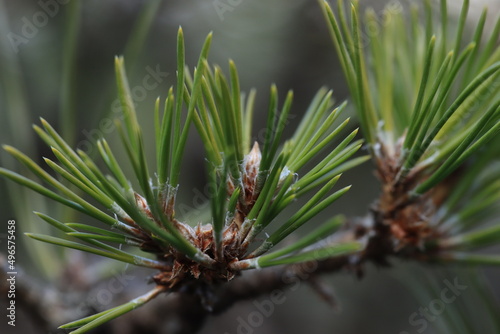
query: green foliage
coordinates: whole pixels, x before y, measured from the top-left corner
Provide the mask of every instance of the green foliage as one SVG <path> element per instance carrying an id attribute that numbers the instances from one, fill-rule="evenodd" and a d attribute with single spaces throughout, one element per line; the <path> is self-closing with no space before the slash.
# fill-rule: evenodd
<path id="1" fill-rule="evenodd" d="M 464 2 L 458 22 L 454 25 L 448 21 L 447 0 L 440 0 L 440 14 L 437 18 L 432 14 L 438 12 L 429 1 L 424 1 L 422 6 L 412 5 L 408 19 L 402 5 L 389 5 L 379 18 L 370 8 L 366 13 L 363 27 L 358 3 L 354 2 L 347 14 L 343 1 L 339 0 L 335 15 L 327 1 L 323 6 L 335 47 L 339 56 L 362 128 L 383 186 L 384 193 L 378 209 L 382 215 L 394 217 L 384 219 L 384 224 L 390 225 L 394 238 L 432 252 L 439 248 L 438 255 L 429 257 L 451 261 L 492 264 L 498 263 L 498 256 L 477 255 L 447 252 L 477 248 L 500 243 L 499 225 L 465 232 L 490 221 L 493 216 L 498 198 L 498 167 L 495 162 L 499 152 L 495 145 L 487 144 L 494 139 L 500 130 L 500 50 L 497 43 L 500 36 L 499 19 L 488 37 L 483 34 L 487 13 L 485 8 L 470 37 L 465 35 L 469 1 Z M 424 16 L 425 24 L 420 24 L 420 16 Z"/>
<path id="2" fill-rule="evenodd" d="M 363 249 L 363 244 L 357 241 L 343 242 L 324 242 L 313 250 L 305 248 L 326 237 L 344 221 L 337 217 L 302 239 L 278 251 L 266 254 L 294 231 L 331 205 L 351 187 L 346 187 L 329 194 L 343 172 L 365 161 L 366 157 L 351 159 L 361 146 L 361 140 L 355 140 L 356 130 L 343 139 L 337 147 L 330 145 L 345 131 L 348 121 L 336 123 L 346 104 L 332 110 L 331 92 L 320 89 L 293 137 L 284 143 L 282 137 L 291 110 L 293 93 L 289 92 L 280 109 L 277 87 L 271 87 L 268 118 L 262 143 L 252 143 L 252 119 L 255 91 L 246 96 L 240 92 L 237 69 L 233 62 L 229 62 L 229 79 L 219 67 L 211 67 L 207 61 L 212 35 L 207 36 L 192 78 L 185 64 L 183 31 L 179 28 L 177 48 L 177 85 L 169 90 L 162 109 L 158 99 L 155 106 L 156 174 L 151 174 L 145 154 L 144 140 L 132 99 L 123 58 L 118 57 L 115 62 L 116 78 L 123 116 L 116 124 L 140 191 L 133 189 L 131 177 L 124 172 L 104 137 L 97 142 L 98 152 L 108 171 L 101 170 L 96 161 L 81 150 L 75 150 L 42 118 L 42 126 L 34 126 L 35 131 L 54 153 L 55 160 L 45 158 L 45 162 L 59 177 L 53 176 L 20 151 L 10 146 L 3 147 L 41 180 L 43 184 L 1 167 L 0 174 L 49 198 L 104 223 L 105 229 L 82 223 L 64 223 L 45 214 L 36 213 L 44 220 L 64 233 L 63 238 L 33 233 L 26 234 L 33 239 L 102 256 L 126 263 L 157 269 L 171 278 L 166 282 L 157 277 L 158 287 L 138 302 L 134 301 L 62 327 L 82 327 L 74 333 L 84 332 L 139 306 L 151 299 L 158 293 L 183 282 L 172 271 L 178 262 L 186 266 L 186 257 L 190 261 L 181 277 L 215 276 L 217 281 L 230 279 L 241 270 L 308 261 L 355 253 Z M 216 190 L 210 198 L 211 218 L 207 225 L 194 228 L 178 220 L 175 214 L 175 201 L 188 134 L 193 124 L 205 147 L 207 177 Z M 274 220 L 279 224 L 279 228 L 257 244 L 253 253 L 247 250 Z M 281 212 L 294 205 L 296 199 L 306 196 L 311 197 L 288 218 Z M 154 258 L 135 255 L 134 247 L 152 254 Z M 319 158 L 319 162 L 306 170 L 308 163 Z M 127 250 L 121 250 L 121 244 L 128 245 Z"/>
<path id="3" fill-rule="evenodd" d="M 481 46 L 486 15 L 486 10 L 477 25 L 473 40 L 462 48 L 463 35 L 468 9 L 468 0 L 464 4 L 461 16 L 453 38 L 449 38 L 448 16 L 446 0 L 441 0 L 441 19 L 438 27 L 434 27 L 432 15 L 427 15 L 425 29 L 421 29 L 418 19 L 418 7 L 412 7 L 412 21 L 407 25 L 402 6 L 389 6 L 380 20 L 371 9 L 366 12 L 366 30 L 361 27 L 358 3 L 354 2 L 351 9 L 351 23 L 347 22 L 343 1 L 339 1 L 337 18 L 326 2 L 324 8 L 330 26 L 334 43 L 338 52 L 365 136 L 370 146 L 374 159 L 387 159 L 386 153 L 397 158 L 398 173 L 394 182 L 402 182 L 407 175 L 416 170 L 432 175 L 410 190 L 415 197 L 431 189 L 457 169 L 464 161 L 498 133 L 500 109 L 500 52 L 494 52 L 495 42 L 499 37 L 499 23 L 487 40 L 486 46 Z M 426 13 L 432 13 L 430 0 L 424 3 Z"/>
<path id="4" fill-rule="evenodd" d="M 120 161 L 104 137 L 97 142 L 98 158 L 73 148 L 75 128 L 63 125 L 62 136 L 44 119 L 33 129 L 52 150 L 54 158 L 44 158 L 46 166 L 40 166 L 26 154 L 6 144 L 3 148 L 30 171 L 41 183 L 8 168 L 0 168 L 1 175 L 58 203 L 63 207 L 99 221 L 101 226 L 83 222 L 61 221 L 43 213 L 34 214 L 61 232 L 58 237 L 37 233 L 26 233 L 31 238 L 68 249 L 75 249 L 129 264 L 155 269 L 157 273 L 152 279 L 157 286 L 146 294 L 120 306 L 67 324 L 60 328 L 79 328 L 72 333 L 83 333 L 147 303 L 161 293 L 176 290 L 194 279 L 209 285 L 223 284 L 245 270 L 353 255 L 358 264 L 367 259 L 380 240 L 385 247 L 374 257 L 383 262 L 388 254 L 426 261 L 500 265 L 500 255 L 477 255 L 471 251 L 500 243 L 500 228 L 496 225 L 486 226 L 498 212 L 495 206 L 500 198 L 499 170 L 495 160 L 499 149 L 490 144 L 500 129 L 500 51 L 497 44 L 500 34 L 500 20 L 488 37 L 483 36 L 487 12 L 482 13 L 468 44 L 464 45 L 469 2 L 465 1 L 457 25 L 449 23 L 446 0 L 441 0 L 437 26 L 430 0 L 423 3 L 424 24 L 420 24 L 420 7 L 412 6 L 408 19 L 400 6 L 388 6 L 381 19 L 370 9 L 363 17 L 356 1 L 347 13 L 343 1 L 339 0 L 335 14 L 326 1 L 322 5 L 370 154 L 354 157 L 364 142 L 357 139 L 358 129 L 346 134 L 349 120 L 339 120 L 346 103 L 334 108 L 331 91 L 319 90 L 291 138 L 285 141 L 283 135 L 292 111 L 293 92 L 288 92 L 281 103 L 276 85 L 271 86 L 265 135 L 254 143 L 252 124 L 256 92 L 241 93 L 236 65 L 229 60 L 228 72 L 207 62 L 213 35 L 206 37 L 194 72 L 186 66 L 183 30 L 179 29 L 177 37 L 177 82 L 168 91 L 164 101 L 157 100 L 154 107 L 155 171 L 149 166 L 145 148 L 145 140 L 133 102 L 123 56 L 115 59 L 116 80 L 122 113 L 116 124 L 128 161 Z M 347 220 L 342 216 L 335 216 L 304 236 L 280 248 L 276 247 L 294 232 L 323 212 L 348 191 L 350 186 L 333 190 L 342 173 L 372 158 L 382 185 L 382 194 L 373 207 L 373 221 L 345 234 L 336 233 Z M 195 227 L 176 216 L 176 197 L 180 184 L 183 158 L 192 126 L 196 129 L 204 147 L 207 179 L 215 190 L 209 197 L 211 211 L 208 221 Z M 77 32 L 78 4 L 70 7 L 71 13 L 65 40 L 64 85 L 61 103 L 63 111 L 70 111 L 74 102 L 73 68 L 75 57 L 74 37 Z M 160 1 L 152 1 L 142 14 L 127 48 L 126 55 L 134 61 Z M 74 114 L 65 112 L 61 124 L 73 124 Z M 435 286 L 423 284 L 423 291 L 434 295 Z M 131 165 L 133 175 L 127 175 L 124 163 Z"/>
<path id="5" fill-rule="evenodd" d="M 85 318 L 59 326 L 63 329 L 79 328 L 70 333 L 75 334 L 84 333 L 137 308 L 143 305 L 153 299 L 159 294 L 165 291 L 165 288 L 161 286 L 156 286 L 153 290 L 122 305 L 110 309 Z"/>

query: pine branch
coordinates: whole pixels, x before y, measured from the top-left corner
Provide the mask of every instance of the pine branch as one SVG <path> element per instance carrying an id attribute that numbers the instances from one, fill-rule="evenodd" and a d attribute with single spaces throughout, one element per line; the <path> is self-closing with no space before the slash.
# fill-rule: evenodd
<path id="1" fill-rule="evenodd" d="M 102 225 L 97 227 L 81 222 L 62 222 L 45 214 L 35 213 L 43 220 L 64 233 L 63 237 L 26 233 L 33 239 L 156 270 L 152 280 L 155 285 L 149 292 L 108 310 L 65 324 L 61 328 L 76 328 L 73 333 L 84 333 L 150 302 L 160 294 L 178 293 L 176 313 L 179 319 L 188 319 L 194 310 L 200 321 L 208 314 L 222 312 L 235 302 L 286 287 L 288 277 L 296 277 L 305 282 L 322 273 L 350 270 L 361 276 L 363 263 L 370 262 L 384 266 L 394 257 L 431 263 L 500 264 L 498 255 L 477 255 L 466 251 L 500 243 L 499 226 L 479 226 L 493 217 L 500 187 L 498 169 L 487 169 L 498 154 L 497 148 L 489 144 L 500 132 L 500 53 L 496 44 L 500 29 L 495 29 L 485 45 L 481 45 L 486 12 L 481 18 L 470 43 L 462 48 L 469 1 L 464 3 L 458 24 L 453 31 L 448 26 L 446 0 L 441 0 L 441 22 L 435 27 L 430 0 L 423 4 L 425 21 L 421 28 L 416 9 L 407 28 L 403 13 L 385 13 L 395 16 L 382 26 L 371 10 L 363 17 L 356 1 L 346 11 L 343 1 L 339 0 L 335 14 L 326 1 L 322 4 L 371 156 L 353 158 L 363 144 L 356 130 L 344 136 L 349 119 L 338 121 L 347 103 L 334 107 L 331 92 L 320 88 L 292 138 L 284 140 L 285 127 L 292 109 L 293 93 L 289 91 L 282 102 L 276 85 L 271 86 L 266 131 L 262 142 L 252 143 L 251 120 L 256 93 L 242 94 L 236 65 L 229 60 L 227 77 L 221 68 L 207 62 L 213 34 L 207 36 L 192 74 L 185 63 L 184 36 L 181 28 L 177 35 L 177 84 L 169 90 L 163 106 L 158 99 L 154 109 L 155 153 L 157 172 L 152 173 L 145 148 L 145 139 L 133 101 L 123 56 L 115 59 L 116 82 L 123 115 L 116 125 L 133 175 L 125 174 L 121 161 L 103 138 L 97 142 L 99 154 L 107 169 L 100 168 L 98 162 L 81 150 L 74 150 L 50 124 L 42 119 L 35 131 L 51 149 L 56 159 L 43 159 L 57 176 L 53 176 L 24 153 L 10 146 L 3 148 L 37 177 L 38 182 L 1 167 L 1 175 L 71 209 L 98 220 Z M 335 190 L 342 173 L 370 159 L 374 161 L 383 190 L 367 218 L 347 220 L 337 215 L 310 233 L 285 246 L 280 243 L 329 207 L 349 190 L 350 186 Z M 215 190 L 209 197 L 211 211 L 208 221 L 194 226 L 176 216 L 176 193 L 181 186 L 182 160 L 187 147 L 187 139 L 193 125 L 201 139 L 205 152 L 207 178 Z M 379 35 L 368 35 L 369 47 L 364 48 L 364 22 L 375 25 Z M 315 268 L 304 275 L 301 264 Z M 153 13 L 148 11 L 143 20 L 150 21 Z M 254 270 L 246 277 L 245 270 Z M 274 225 L 273 232 L 265 233 Z"/>

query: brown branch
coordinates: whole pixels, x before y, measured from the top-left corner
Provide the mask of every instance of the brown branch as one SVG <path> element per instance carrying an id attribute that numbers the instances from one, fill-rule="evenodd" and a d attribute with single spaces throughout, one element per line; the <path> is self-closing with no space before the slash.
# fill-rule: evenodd
<path id="1" fill-rule="evenodd" d="M 343 256 L 323 261 L 298 264 L 290 266 L 276 267 L 250 271 L 234 279 L 228 283 L 217 286 L 199 286 L 188 292 L 176 292 L 166 296 L 160 296 L 149 304 L 110 324 L 113 328 L 113 332 L 117 332 L 125 334 L 131 334 L 139 332 L 158 333 L 192 334 L 201 330 L 205 321 L 209 316 L 221 314 L 231 308 L 234 304 L 247 300 L 252 300 L 263 296 L 277 294 L 284 294 L 288 291 L 296 288 L 323 273 L 331 273 L 351 268 L 357 272 L 357 266 L 350 263 L 351 259 L 347 256 Z"/>
<path id="2" fill-rule="evenodd" d="M 344 228 L 344 233 L 337 233 L 343 241 L 366 239 L 367 243 L 366 248 L 359 254 L 334 257 L 319 261 L 313 261 L 297 264 L 249 271 L 227 283 L 215 286 L 197 285 L 191 287 L 189 291 L 177 292 L 170 294 L 167 299 L 161 298 L 138 310 L 128 319 L 129 325 L 121 325 L 119 330 L 128 329 L 125 333 L 132 333 L 137 329 L 146 330 L 151 333 L 160 333 L 164 332 L 180 334 L 194 333 L 200 330 L 207 316 L 220 314 L 232 307 L 236 303 L 247 300 L 255 299 L 261 296 L 286 293 L 290 289 L 294 289 L 300 284 L 315 280 L 318 275 L 348 270 L 361 278 L 363 263 L 370 261 L 379 265 L 388 266 L 387 257 L 393 254 L 393 249 L 385 236 L 389 233 L 386 228 L 375 223 L 373 218 L 365 218 L 350 220 Z M 168 325 L 169 331 L 162 331 L 166 328 L 160 324 Z M 152 312 L 157 315 L 152 322 Z"/>
<path id="3" fill-rule="evenodd" d="M 331 241 L 336 242 L 340 241 L 365 240 L 366 248 L 359 254 L 334 257 L 319 261 L 312 261 L 298 264 L 248 271 L 229 282 L 216 285 L 209 285 L 198 280 L 181 291 L 160 296 L 147 305 L 107 325 L 107 332 L 132 333 L 142 332 L 187 334 L 199 331 L 208 316 L 222 313 L 238 302 L 257 298 L 261 296 L 286 293 L 290 289 L 294 289 L 300 284 L 315 280 L 319 275 L 347 270 L 362 277 L 362 265 L 368 261 L 387 266 L 386 257 L 393 254 L 393 249 L 387 238 L 388 232 L 386 227 L 376 223 L 376 214 L 367 218 L 351 219 L 344 227 L 342 232 L 337 232 Z M 18 284 L 18 290 L 22 298 L 22 307 L 26 309 L 35 322 L 48 331 L 56 329 L 47 327 L 54 326 L 55 320 L 50 315 L 62 305 L 50 305 L 32 284 Z M 134 289 L 129 289 L 120 299 L 133 297 Z M 61 304 L 64 292 L 58 292 L 61 296 L 55 298 Z M 79 305 L 63 305 L 68 309 L 76 309 Z M 82 300 L 86 293 L 82 287 Z M 70 314 L 78 312 L 66 312 Z"/>

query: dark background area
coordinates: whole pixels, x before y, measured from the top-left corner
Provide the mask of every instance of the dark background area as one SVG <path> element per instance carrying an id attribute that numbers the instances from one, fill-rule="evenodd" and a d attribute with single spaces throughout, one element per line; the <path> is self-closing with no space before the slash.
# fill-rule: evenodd
<path id="1" fill-rule="evenodd" d="M 315 93 L 322 86 L 332 87 L 336 101 L 340 103 L 349 96 L 320 8 L 316 1 L 306 0 L 232 1 L 231 10 L 218 12 L 214 1 L 177 1 L 163 1 L 129 78 L 131 87 L 141 84 L 149 69 L 158 68 L 169 75 L 138 104 L 139 119 L 146 135 L 153 132 L 153 108 L 156 97 L 165 98 L 168 88 L 175 83 L 176 30 L 182 25 L 185 35 L 187 64 L 192 68 L 195 64 L 204 39 L 211 30 L 214 35 L 210 56 L 211 63 L 220 65 L 226 72 L 228 59 L 233 59 L 238 67 L 242 90 L 257 89 L 255 135 L 263 126 L 267 109 L 269 85 L 276 83 L 282 98 L 290 88 L 295 94 L 292 117 L 285 136 L 292 133 Z M 466 273 L 452 271 L 440 272 L 440 279 L 433 275 L 435 268 L 403 263 L 394 263 L 396 268 L 383 269 L 367 266 L 364 279 L 359 280 L 354 273 L 342 273 L 326 276 L 322 279 L 334 289 L 341 308 L 335 312 L 305 284 L 287 292 L 285 303 L 276 306 L 274 311 L 253 333 L 328 333 L 349 334 L 418 332 L 409 322 L 410 315 L 427 304 L 406 288 L 405 282 L 431 279 L 440 290 L 443 279 L 466 278 Z M 35 137 L 31 127 L 41 116 L 57 128 L 60 123 L 63 60 L 62 53 L 67 5 L 59 4 L 56 13 L 15 51 L 9 33 L 22 35 L 27 21 L 32 22 L 35 15 L 44 9 L 38 1 L 0 1 L 1 44 L 0 49 L 0 141 L 30 152 L 32 158 L 51 155 L 50 150 Z M 77 43 L 75 104 L 77 137 L 73 144 L 80 145 L 100 129 L 101 120 L 112 117 L 112 102 L 115 98 L 113 57 L 122 53 L 140 11 L 147 1 L 112 0 L 108 1 L 83 0 Z M 342 179 L 342 185 L 353 184 L 352 190 L 332 206 L 328 215 L 342 213 L 348 216 L 363 216 L 378 193 L 378 184 L 372 173 L 372 166 L 369 162 L 346 173 Z M 4 228 L 8 219 L 16 218 L 20 232 L 32 231 L 26 226 L 47 229 L 38 225 L 45 224 L 33 215 L 31 211 L 58 212 L 36 196 L 28 204 L 11 195 L 4 179 L 0 181 L 0 252 L 5 253 Z M 204 188 L 203 153 L 199 140 L 193 132 L 183 166 L 179 202 L 191 203 L 194 193 Z M 37 241 L 27 240 L 19 232 L 18 265 L 30 282 L 37 282 L 41 289 L 64 269 L 53 265 L 43 273 L 31 245 Z M 240 303 L 224 314 L 209 319 L 201 333 L 237 333 L 238 318 L 246 319 L 255 309 L 254 301 Z M 22 310 L 18 311 L 19 326 L 14 329 L 5 325 L 4 296 L 0 296 L 0 332 L 5 333 L 40 333 L 34 324 L 23 322 Z M 145 280 L 152 273 L 135 272 L 125 292 L 133 298 L 145 291 Z M 167 297 L 162 297 L 136 313 L 147 317 L 148 312 L 161 312 L 161 304 Z M 489 281 L 496 296 L 500 296 L 499 285 L 500 274 L 497 270 L 488 270 Z M 468 289 L 451 307 L 470 303 L 474 291 Z M 121 147 L 116 130 L 104 134 L 113 147 Z M 82 255 L 71 252 L 65 255 L 68 261 L 102 261 L 94 258 L 82 260 Z M 362 6 L 373 6 L 378 13 L 386 1 L 361 1 Z M 2 166 L 18 168 L 11 158 L 0 152 Z M 8 98 L 14 98 L 25 113 L 9 108 Z M 62 291 L 71 292 L 71 283 L 57 281 Z M 480 10 L 481 4 L 473 2 L 471 20 Z M 130 314 L 113 322 L 126 324 L 134 315 Z M 127 329 L 116 325 L 114 331 L 124 333 Z M 429 327 L 422 333 L 441 333 Z M 10 77 L 20 81 L 20 89 L 12 82 Z M 53 246 L 46 246 L 48 255 L 55 251 Z M 14 129 L 10 120 L 20 117 Z M 492 9 L 499 8 L 497 1 L 491 1 Z M 100 292 L 97 286 L 88 295 Z M 120 302 L 117 296 L 108 305 Z M 353 114 L 349 108 L 343 118 Z M 154 148 L 146 153 L 153 157 Z M 81 275 L 90 275 L 80 268 Z M 321 223 L 323 217 L 318 217 L 316 223 Z M 473 316 L 482 317 L 480 311 Z"/>

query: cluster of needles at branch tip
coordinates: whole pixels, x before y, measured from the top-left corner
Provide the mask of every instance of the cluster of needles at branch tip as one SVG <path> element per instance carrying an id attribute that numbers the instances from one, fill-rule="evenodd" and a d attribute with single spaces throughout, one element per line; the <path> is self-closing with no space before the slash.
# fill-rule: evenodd
<path id="1" fill-rule="evenodd" d="M 486 8 L 475 25 L 472 36 L 467 37 L 469 1 L 464 1 L 457 24 L 448 21 L 447 0 L 440 0 L 440 8 L 435 8 L 430 0 L 423 3 L 425 26 L 420 24 L 420 7 L 415 5 L 407 10 L 399 3 L 389 4 L 380 18 L 370 9 L 366 12 L 362 26 L 358 2 L 353 2 L 348 16 L 343 1 L 339 1 L 335 13 L 326 1 L 323 6 L 335 47 L 339 56 L 369 150 L 382 186 L 381 198 L 372 206 L 374 238 L 392 253 L 424 259 L 464 261 L 495 263 L 499 257 L 447 252 L 455 248 L 471 248 L 497 242 L 500 228 L 495 226 L 477 231 L 469 231 L 474 227 L 488 222 L 488 213 L 499 196 L 494 192 L 499 186 L 489 184 L 494 177 L 499 177 L 487 166 L 494 163 L 498 150 L 490 143 L 500 130 L 500 51 L 498 47 L 500 24 L 498 18 L 490 36 L 484 34 L 487 12 Z M 467 38 L 473 39 L 466 45 Z"/>
<path id="2" fill-rule="evenodd" d="M 41 184 L 7 169 L 0 169 L 0 173 L 8 178 L 107 225 L 106 229 L 83 223 L 66 223 L 42 213 L 35 214 L 66 234 L 65 238 L 36 234 L 27 234 L 32 238 L 64 247 L 76 249 L 132 264 L 159 270 L 152 278 L 157 287 L 140 300 L 142 305 L 162 291 L 195 291 L 199 294 L 211 295 L 209 289 L 232 279 L 243 270 L 309 261 L 358 253 L 364 244 L 355 240 L 322 243 L 322 248 L 307 248 L 335 232 L 345 220 L 340 216 L 334 217 L 309 234 L 278 250 L 273 249 L 289 235 L 327 208 L 351 188 L 333 189 L 342 173 L 365 161 L 367 157 L 353 157 L 362 145 L 361 140 L 355 140 L 357 129 L 345 135 L 349 120 L 339 120 L 345 103 L 334 109 L 330 90 L 320 89 L 291 139 L 283 141 L 282 136 L 289 119 L 293 96 L 289 91 L 280 107 L 277 88 L 271 86 L 268 117 L 264 137 L 261 142 L 252 141 L 252 119 L 256 94 L 253 90 L 247 95 L 240 92 L 236 66 L 230 61 L 228 79 L 219 66 L 211 67 L 206 60 L 213 35 L 208 35 L 195 70 L 191 75 L 184 62 L 184 32 L 179 28 L 177 43 L 177 85 L 168 91 L 163 105 L 157 100 L 154 109 L 156 147 L 156 172 L 153 177 L 149 170 L 149 158 L 145 156 L 144 141 L 127 80 L 123 58 L 117 57 L 115 63 L 116 76 L 123 117 L 116 125 L 139 188 L 135 189 L 104 137 L 96 143 L 101 161 L 95 161 L 83 151 L 72 149 L 48 122 L 41 120 L 42 128 L 35 124 L 34 129 L 43 141 L 50 146 L 56 159 L 45 158 L 45 162 L 61 178 L 55 178 L 23 153 L 9 145 L 4 148 L 46 184 Z M 210 197 L 211 216 L 208 222 L 182 222 L 175 213 L 182 159 L 190 129 L 194 124 L 206 151 L 206 171 L 211 187 L 216 190 Z M 132 301 L 119 307 L 61 326 L 65 328 L 80 327 L 74 333 L 82 333 L 133 309 L 137 303 Z M 279 227 L 268 234 L 266 228 L 273 222 Z M 298 198 L 305 198 L 305 204 L 296 205 Z M 150 256 L 139 255 L 133 248 L 139 249 Z M 285 209 L 295 207 L 291 215 Z M 104 163 L 106 170 L 100 168 L 98 164 Z M 318 161 L 313 167 L 310 161 Z"/>

